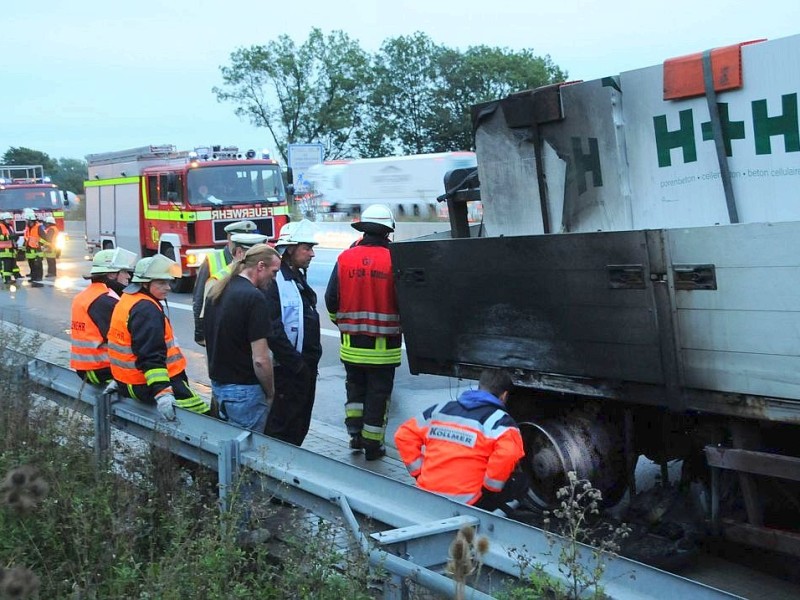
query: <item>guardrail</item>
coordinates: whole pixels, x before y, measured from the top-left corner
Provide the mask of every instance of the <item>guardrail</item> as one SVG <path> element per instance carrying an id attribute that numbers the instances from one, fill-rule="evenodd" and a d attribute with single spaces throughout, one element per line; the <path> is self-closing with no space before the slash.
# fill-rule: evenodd
<path id="1" fill-rule="evenodd" d="M 237 478 L 257 473 L 263 476 L 262 484 L 272 494 L 327 519 L 342 518 L 370 563 L 393 574 L 385 589 L 385 598 L 403 598 L 407 580 L 450 597 L 454 592 L 454 581 L 441 574 L 455 531 L 465 524 L 474 525 L 478 534 L 489 538 L 489 550 L 483 557 L 486 573 L 493 569 L 513 578 L 530 572 L 511 556 L 523 549 L 532 557 L 558 556 L 559 546 L 551 547 L 542 530 L 467 506 L 343 462 L 201 415 L 178 409 L 178 420 L 165 423 L 155 409 L 125 398 L 116 402 L 96 388 L 84 385 L 73 371 L 41 357 L 27 357 L 26 374 L 33 381 L 54 391 L 56 401 L 95 417 L 95 455 L 102 461 L 108 449 L 111 425 L 140 439 L 164 445 L 176 454 L 217 471 L 222 505 Z M 608 598 L 623 600 L 683 597 L 701 600 L 738 597 L 618 556 L 609 562 L 601 583 Z M 474 584 L 482 589 L 467 588 L 466 598 L 487 599 L 499 582 L 487 577 Z M 367 535 L 360 529 L 358 517 L 387 526 L 386 530 Z M 545 564 L 545 574 L 563 580 L 556 563 Z M 583 546 L 580 560 L 587 566 L 592 564 L 592 548 Z"/>

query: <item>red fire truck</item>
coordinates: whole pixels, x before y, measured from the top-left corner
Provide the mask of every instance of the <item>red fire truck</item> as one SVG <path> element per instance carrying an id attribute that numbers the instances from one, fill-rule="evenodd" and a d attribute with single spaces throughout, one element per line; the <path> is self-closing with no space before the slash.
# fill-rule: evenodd
<path id="1" fill-rule="evenodd" d="M 236 147 L 209 146 L 181 152 L 172 145 L 143 147 L 87 156 L 89 178 L 86 182 L 86 242 L 90 252 L 119 246 L 139 253 L 143 257 L 159 252 L 181 263 L 184 277 L 174 282 L 173 292 L 191 291 L 197 270 L 210 250 L 222 247 L 226 241 L 225 225 L 244 219 L 255 221 L 259 232 L 274 239 L 289 216 L 289 189 L 284 183 L 280 167 L 277 162 L 268 158 L 258 158 L 252 149 L 242 155 Z"/>
<path id="2" fill-rule="evenodd" d="M 43 165 L 0 165 L 0 212 L 11 212 L 14 216 L 14 224 L 16 232 L 21 234 L 25 231 L 26 222 L 23 215 L 24 209 L 31 209 L 42 221 L 51 216 L 55 218 L 59 233 L 56 239 L 56 248 L 59 256 L 67 239 L 64 230 L 64 208 L 66 204 L 64 193 L 44 175 Z"/>

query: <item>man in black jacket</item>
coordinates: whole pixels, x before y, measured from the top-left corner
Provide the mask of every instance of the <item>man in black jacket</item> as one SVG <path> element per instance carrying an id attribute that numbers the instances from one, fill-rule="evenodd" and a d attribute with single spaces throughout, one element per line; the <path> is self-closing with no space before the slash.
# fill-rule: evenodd
<path id="1" fill-rule="evenodd" d="M 320 319 L 316 308 L 317 300 L 316 294 L 306 280 L 306 271 L 314 255 L 315 237 L 312 223 L 307 220 L 285 225 L 275 247 L 281 255 L 281 268 L 276 277 L 276 283 L 265 291 L 268 300 L 270 316 L 273 323 L 272 334 L 268 339 L 274 361 L 275 397 L 265 430 L 266 434 L 300 447 L 309 430 L 315 396 L 318 365 L 322 352 L 320 333 Z"/>

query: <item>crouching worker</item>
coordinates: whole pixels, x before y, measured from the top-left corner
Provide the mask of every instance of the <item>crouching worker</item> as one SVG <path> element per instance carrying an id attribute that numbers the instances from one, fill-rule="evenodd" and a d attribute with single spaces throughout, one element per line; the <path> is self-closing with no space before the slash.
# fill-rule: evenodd
<path id="1" fill-rule="evenodd" d="M 113 381 L 108 354 L 108 334 L 113 310 L 129 281 L 136 262 L 137 255 L 123 248 L 100 250 L 95 254 L 89 274 L 85 278 L 91 281 L 90 285 L 74 297 L 71 309 L 71 350 L 70 365 L 85 382 L 96 385 L 106 385 Z"/>
<path id="2" fill-rule="evenodd" d="M 170 289 L 170 281 L 181 275 L 180 266 L 164 255 L 157 254 L 141 259 L 136 265 L 130 285 L 124 289 L 122 295 L 113 312 L 108 337 L 109 355 L 112 373 L 122 394 L 143 402 L 156 405 L 160 414 L 167 420 L 175 420 L 175 406 L 203 414 L 210 410 L 210 406 L 189 387 L 186 372 L 186 360 L 175 341 L 171 324 L 160 302 L 166 298 Z"/>
<path id="3" fill-rule="evenodd" d="M 502 509 L 507 502 L 522 499 L 527 489 L 527 481 L 523 474 L 514 468 L 525 453 L 520 431 L 505 407 L 512 384 L 510 376 L 503 370 L 487 369 L 481 374 L 478 390 L 468 390 L 462 393 L 457 400 L 437 404 L 403 423 L 395 434 L 395 443 L 401 458 L 420 488 L 446 496 L 454 500 L 488 510 Z"/>

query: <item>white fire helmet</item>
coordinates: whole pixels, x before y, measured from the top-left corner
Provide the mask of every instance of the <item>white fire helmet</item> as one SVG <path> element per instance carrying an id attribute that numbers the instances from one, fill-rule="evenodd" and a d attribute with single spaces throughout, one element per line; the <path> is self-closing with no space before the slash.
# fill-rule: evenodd
<path id="1" fill-rule="evenodd" d="M 55 226 L 56 222 L 55 218 L 51 215 L 46 217 L 44 222 L 47 224 L 51 224 Z"/>
<path id="2" fill-rule="evenodd" d="M 315 245 L 318 243 L 315 235 L 315 228 L 312 222 L 307 219 L 304 219 L 298 222 L 287 223 L 281 230 L 279 237 L 276 243 L 276 248 L 301 244 L 308 244 Z"/>
<path id="3" fill-rule="evenodd" d="M 395 231 L 395 220 L 391 210 L 386 204 L 374 204 L 369 206 L 362 212 L 360 221 L 355 222 L 350 225 L 355 229 L 367 233 L 387 233 Z"/>
<path id="4" fill-rule="evenodd" d="M 27 208 L 23 210 L 23 218 L 27 221 L 36 221 L 37 219 L 36 215 L 32 209 L 28 208 Z"/>
<path id="5" fill-rule="evenodd" d="M 137 254 L 121 248 L 102 250 L 96 253 L 93 259 L 90 275 L 110 273 L 116 273 L 123 270 L 132 272 L 135 269 Z"/>
<path id="6" fill-rule="evenodd" d="M 135 283 L 149 282 L 155 280 L 171 280 L 182 277 L 182 273 L 180 265 L 166 256 L 160 254 L 156 254 L 150 257 L 146 257 L 139 260 L 135 267 L 131 281 Z"/>
<path id="7" fill-rule="evenodd" d="M 10 212 L 3 212 L 1 213 L 0 214 L 0 220 L 9 220 L 13 219 L 13 214 Z"/>

